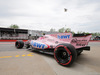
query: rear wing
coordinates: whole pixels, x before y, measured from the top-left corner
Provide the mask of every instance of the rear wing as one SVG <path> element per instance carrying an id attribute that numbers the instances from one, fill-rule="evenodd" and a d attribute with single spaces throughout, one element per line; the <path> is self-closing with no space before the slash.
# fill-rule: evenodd
<path id="1" fill-rule="evenodd" d="M 72 37 L 72 33 L 60 33 L 56 34 L 50 34 L 50 36 L 54 37 L 58 40 L 60 41 L 58 42 L 63 41 L 63 43 L 69 43 L 75 47 L 75 48 L 79 48 L 87 46 L 92 35 L 90 34 L 84 35 L 86 34 L 74 34 Z"/>
<path id="2" fill-rule="evenodd" d="M 84 47 L 88 45 L 89 41 L 92 36 L 91 34 L 83 35 L 85 34 L 78 34 L 74 35 L 70 43 L 76 48 L 79 48 Z"/>

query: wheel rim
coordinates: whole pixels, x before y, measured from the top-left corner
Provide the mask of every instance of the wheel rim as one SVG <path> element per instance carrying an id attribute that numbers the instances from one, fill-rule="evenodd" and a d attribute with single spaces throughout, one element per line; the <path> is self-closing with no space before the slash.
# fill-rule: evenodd
<path id="1" fill-rule="evenodd" d="M 20 45 L 17 41 L 16 43 L 16 47 L 19 48 Z"/>
<path id="2" fill-rule="evenodd" d="M 63 48 L 59 48 L 59 49 L 56 53 L 57 61 L 58 59 L 59 63 L 65 64 L 65 63 L 69 62 L 70 58 L 70 54 Z"/>

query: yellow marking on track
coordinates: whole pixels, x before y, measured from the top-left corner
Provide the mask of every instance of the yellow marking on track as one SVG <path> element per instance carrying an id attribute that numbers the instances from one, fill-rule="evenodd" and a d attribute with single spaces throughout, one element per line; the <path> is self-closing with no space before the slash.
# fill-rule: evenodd
<path id="1" fill-rule="evenodd" d="M 29 53 L 31 54 L 27 54 L 27 56 L 34 56 L 32 54 L 34 53 Z"/>
<path id="2" fill-rule="evenodd" d="M 0 58 L 9 58 L 13 56 L 3 56 L 1 57 Z"/>
<path id="3" fill-rule="evenodd" d="M 19 57 L 19 55 L 14 56 L 17 57 Z"/>
<path id="4" fill-rule="evenodd" d="M 26 55 L 21 55 L 24 57 Z"/>
<path id="5" fill-rule="evenodd" d="M 0 57 L 1 58 L 6 58 L 17 57 L 21 57 L 30 56 L 34 56 L 32 54 L 34 53 L 29 53 L 31 54 L 25 54 L 27 55 L 22 54 L 24 55 L 20 55 L 10 56 L 4 56 Z"/>

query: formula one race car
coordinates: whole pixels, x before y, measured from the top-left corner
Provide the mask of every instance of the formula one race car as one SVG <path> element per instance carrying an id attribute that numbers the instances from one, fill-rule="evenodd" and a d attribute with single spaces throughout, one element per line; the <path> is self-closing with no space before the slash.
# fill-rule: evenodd
<path id="1" fill-rule="evenodd" d="M 84 50 L 88 50 L 88 51 L 90 50 L 90 46 L 87 46 L 89 41 L 91 37 L 91 34 L 86 35 L 82 34 L 76 34 L 72 35 L 72 33 L 58 33 L 56 34 L 45 35 L 41 37 L 40 37 L 36 40 L 28 40 L 28 41 L 24 43 L 24 42 L 19 40 L 15 42 L 15 47 L 19 49 L 23 48 L 25 46 L 26 48 L 30 48 L 38 51 L 53 52 L 54 53 L 54 57 L 58 63 L 65 66 L 69 66 L 74 62 L 77 57 L 77 55 L 82 54 L 80 53 Z"/>

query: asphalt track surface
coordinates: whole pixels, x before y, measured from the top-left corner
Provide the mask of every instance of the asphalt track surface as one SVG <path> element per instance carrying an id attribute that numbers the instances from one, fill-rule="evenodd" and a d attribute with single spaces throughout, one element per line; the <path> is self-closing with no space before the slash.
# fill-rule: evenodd
<path id="1" fill-rule="evenodd" d="M 0 75 L 100 75 L 100 42 L 90 42 L 89 44 L 91 47 L 91 51 L 85 51 L 79 56 L 78 57 L 71 67 L 65 67 L 58 64 L 55 60 L 53 56 L 54 55 L 51 55 L 43 53 L 31 51 L 24 48 L 22 49 L 16 49 L 14 45 L 14 42 L 0 42 Z"/>

